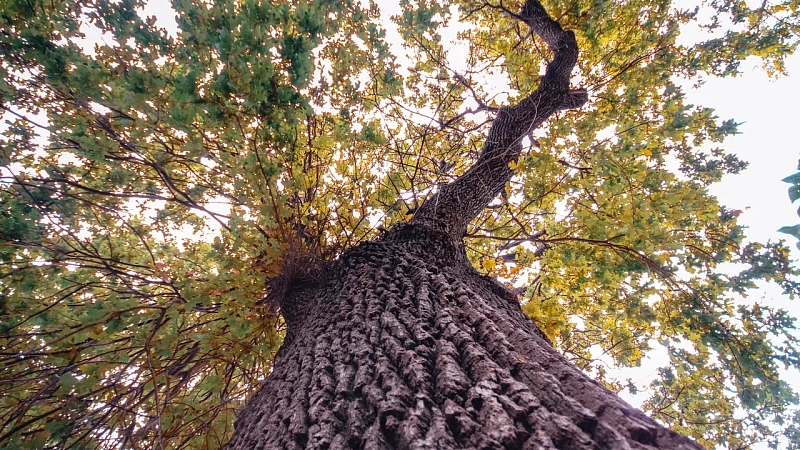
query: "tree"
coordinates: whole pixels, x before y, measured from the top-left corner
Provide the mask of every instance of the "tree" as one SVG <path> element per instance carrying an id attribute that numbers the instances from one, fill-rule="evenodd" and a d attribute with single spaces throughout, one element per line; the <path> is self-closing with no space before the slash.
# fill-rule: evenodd
<path id="1" fill-rule="evenodd" d="M 579 56 L 575 36 L 552 20 L 536 0 L 528 0 L 516 17 L 542 37 L 553 54 L 538 88 L 513 106 L 499 108 L 476 163 L 454 181 L 444 185 L 420 206 L 408 223 L 397 224 L 379 241 L 364 243 L 346 253 L 322 274 L 288 274 L 278 303 L 288 326 L 286 338 L 268 379 L 238 418 L 230 449 L 269 448 L 427 448 L 434 449 L 457 448 L 631 448 L 701 448 L 654 423 L 591 380 L 549 347 L 549 341 L 519 309 L 517 295 L 475 271 L 467 259 L 462 240 L 471 221 L 505 188 L 521 155 L 522 140 L 556 111 L 578 107 L 587 101 L 586 89 L 570 90 L 570 75 Z"/>
<path id="2" fill-rule="evenodd" d="M 661 422 L 709 447 L 745 448 L 757 440 L 775 440 L 796 396 L 777 373 L 780 365 L 799 367 L 793 320 L 786 312 L 745 296 L 760 281 L 776 282 L 791 296 L 799 289 L 783 243 L 747 243 L 733 211 L 720 206 L 704 187 L 745 164 L 713 145 L 737 130 L 735 120 L 720 121 L 711 109 L 686 105 L 673 74 L 694 78 L 735 74 L 742 59 L 756 55 L 775 74 L 796 43 L 797 5 L 789 2 L 750 7 L 736 2 L 713 2 L 710 30 L 729 24 L 727 33 L 690 46 L 677 43 L 681 25 L 701 23 L 700 11 L 680 11 L 661 1 L 547 3 L 548 12 L 575 35 L 581 55 L 573 74 L 593 100 L 584 108 L 552 112 L 546 126 L 496 161 L 485 137 L 533 93 L 554 102 L 547 109 L 578 105 L 581 90 L 563 100 L 565 57 L 552 57 L 550 82 L 538 70 L 551 58 L 527 30 L 535 9 L 497 2 L 404 2 L 395 20 L 407 59 L 395 57 L 376 5 L 345 2 L 268 4 L 257 1 L 173 2 L 181 32 L 171 36 L 139 13 L 140 1 L 32 1 L 0 3 L 3 130 L 0 308 L 2 446 L 11 447 L 217 448 L 230 439 L 236 413 L 267 374 L 289 376 L 312 336 L 323 356 L 326 344 L 369 360 L 359 349 L 358 327 L 346 330 L 348 343 L 328 328 L 314 336 L 302 323 L 342 326 L 359 319 L 386 329 L 385 359 L 371 367 L 421 367 L 420 371 L 364 373 L 336 358 L 293 373 L 319 383 L 317 402 L 285 423 L 293 441 L 321 439 L 349 417 L 361 418 L 365 442 L 375 422 L 386 440 L 409 437 L 428 426 L 460 444 L 486 424 L 497 441 L 521 439 L 536 426 L 538 439 L 578 448 L 586 438 L 610 445 L 618 438 L 665 447 L 681 439 L 635 412 L 565 363 L 559 352 L 614 391 L 626 384 L 607 375 L 602 364 L 636 365 L 656 341 L 667 347 L 670 360 L 652 386 L 646 408 Z M 441 25 L 461 13 L 468 70 L 450 69 Z M 292 394 L 271 380 L 242 415 L 241 430 L 260 408 L 290 408 Z M 498 178 L 463 205 L 451 196 L 488 167 Z M 426 371 L 438 367 L 451 401 L 432 413 L 444 397 L 406 391 L 433 383 Z M 492 97 L 480 74 L 504 73 L 512 88 L 505 99 Z M 353 309 L 310 308 L 314 298 L 353 299 Z M 483 273 L 526 288 L 518 298 L 499 283 L 473 273 L 467 259 Z M 397 306 L 360 312 L 382 290 Z M 94 49 L 77 46 L 76 38 L 101 32 Z M 366 384 L 349 394 L 337 380 L 363 380 Z M 391 393 L 380 407 L 354 400 Z M 465 389 L 461 373 L 487 380 Z M 441 310 L 425 309 L 425 300 L 453 303 Z M 333 288 L 363 286 L 363 298 Z M 737 263 L 739 273 L 723 272 L 724 263 Z M 426 316 L 430 327 L 406 328 Z M 318 421 L 303 431 L 304 413 Z M 390 271 L 407 276 L 369 278 Z"/>

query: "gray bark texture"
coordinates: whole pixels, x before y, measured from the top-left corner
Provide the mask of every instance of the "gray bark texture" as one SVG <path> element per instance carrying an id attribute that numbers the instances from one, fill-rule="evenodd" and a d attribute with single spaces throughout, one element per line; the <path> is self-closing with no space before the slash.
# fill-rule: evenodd
<path id="1" fill-rule="evenodd" d="M 411 221 L 394 227 L 381 240 L 364 243 L 345 252 L 339 259 L 286 280 L 281 289 L 280 308 L 288 326 L 285 341 L 274 362 L 273 371 L 239 415 L 228 449 L 702 449 L 699 445 L 663 427 L 592 380 L 559 354 L 521 309 L 516 296 L 499 283 L 474 271 L 465 254 L 462 239 L 468 223 L 500 192 L 513 174 L 508 164 L 519 157 L 522 139 L 557 110 L 579 107 L 588 99 L 584 90 L 569 90 L 569 76 L 579 55 L 574 35 L 554 22 L 536 0 L 528 0 L 517 16 L 547 43 L 554 56 L 538 89 L 519 103 L 499 110 L 478 161 L 462 177 L 447 185 L 420 207 Z"/>

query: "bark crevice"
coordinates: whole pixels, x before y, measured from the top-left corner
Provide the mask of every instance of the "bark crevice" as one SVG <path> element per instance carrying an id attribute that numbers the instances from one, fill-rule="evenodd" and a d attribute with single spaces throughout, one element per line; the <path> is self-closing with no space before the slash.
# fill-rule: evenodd
<path id="1" fill-rule="evenodd" d="M 387 239 L 355 248 L 331 266 L 331 272 L 319 287 L 301 294 L 315 297 L 297 304 L 315 305 L 312 309 L 297 312 L 305 317 L 286 343 L 271 375 L 240 415 L 230 449 L 304 449 L 552 449 L 653 448 L 699 449 L 693 442 L 662 428 L 581 373 L 541 338 L 534 324 L 464 259 L 454 257 L 464 252 L 436 231 L 407 224 L 407 229 Z"/>

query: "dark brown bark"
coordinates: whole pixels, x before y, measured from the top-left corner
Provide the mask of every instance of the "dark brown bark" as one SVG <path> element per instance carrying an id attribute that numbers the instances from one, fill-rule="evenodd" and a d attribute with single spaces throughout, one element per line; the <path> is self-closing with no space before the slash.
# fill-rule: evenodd
<path id="1" fill-rule="evenodd" d="M 415 225 L 405 225 L 392 230 L 383 241 L 367 243 L 345 253 L 321 279 L 295 286 L 284 300 L 284 311 L 289 330 L 270 377 L 241 413 L 229 449 L 668 449 L 700 449 L 696 444 L 660 426 L 579 371 L 552 348 L 528 317 L 522 313 L 515 295 L 490 278 L 478 274 L 469 264 L 461 248 L 438 231 Z"/>
<path id="2" fill-rule="evenodd" d="M 522 139 L 557 110 L 578 107 L 586 101 L 586 91 L 569 89 L 569 76 L 578 58 L 574 34 L 562 30 L 535 0 L 528 0 L 517 17 L 543 38 L 555 54 L 538 89 L 516 105 L 499 110 L 476 165 L 421 206 L 410 223 L 396 226 L 381 240 L 360 245 L 320 270 L 306 270 L 306 276 L 286 279 L 281 287 L 280 307 L 289 330 L 270 375 L 239 416 L 229 449 L 701 449 L 697 444 L 662 427 L 583 374 L 557 352 L 520 308 L 517 297 L 497 282 L 476 272 L 465 257 L 462 238 L 468 224 L 503 188 L 513 174 L 508 164 L 519 157 Z"/>

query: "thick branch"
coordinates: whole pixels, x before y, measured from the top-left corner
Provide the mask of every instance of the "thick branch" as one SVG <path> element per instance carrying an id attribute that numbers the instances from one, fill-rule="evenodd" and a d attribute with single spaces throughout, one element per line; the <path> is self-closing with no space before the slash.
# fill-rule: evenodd
<path id="1" fill-rule="evenodd" d="M 577 61 L 578 50 L 574 32 L 563 30 L 559 24 L 552 20 L 537 0 L 528 0 L 519 14 L 513 16 L 523 21 L 542 38 L 554 53 L 554 58 L 549 64 L 538 88 L 516 105 L 501 108 L 489 132 L 479 159 L 471 168 L 455 181 L 442 187 L 440 191 L 421 206 L 411 222 L 442 230 L 456 240 L 460 240 L 466 231 L 468 223 L 484 209 L 502 190 L 513 174 L 508 164 L 517 161 L 520 155 L 522 140 L 554 113 L 559 110 L 581 107 L 588 99 L 586 90 L 569 90 L 569 76 Z"/>

